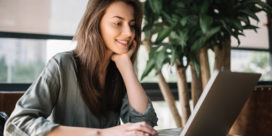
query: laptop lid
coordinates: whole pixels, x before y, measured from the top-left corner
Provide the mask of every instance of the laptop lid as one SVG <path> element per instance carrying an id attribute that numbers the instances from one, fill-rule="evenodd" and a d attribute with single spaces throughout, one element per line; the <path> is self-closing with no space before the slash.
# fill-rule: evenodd
<path id="1" fill-rule="evenodd" d="M 235 120 L 239 114 L 243 106 L 256 85 L 261 75 L 262 74 L 248 73 L 244 73 L 225 71 L 215 71 L 206 86 L 195 107 L 185 126 L 180 135 L 181 136 L 199 136 L 203 135 L 208 136 L 226 136 Z"/>

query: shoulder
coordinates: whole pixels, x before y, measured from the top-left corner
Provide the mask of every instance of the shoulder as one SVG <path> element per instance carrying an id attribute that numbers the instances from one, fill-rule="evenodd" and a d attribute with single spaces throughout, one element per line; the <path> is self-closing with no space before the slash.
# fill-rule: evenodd
<path id="1" fill-rule="evenodd" d="M 70 62 L 74 62 L 75 60 L 74 61 L 74 56 L 72 52 L 73 51 L 66 51 L 68 52 L 64 52 L 58 53 L 51 58 L 53 59 L 59 63 L 59 64 L 63 63 L 64 64 L 68 62 L 69 63 Z"/>
<path id="2" fill-rule="evenodd" d="M 61 67 L 69 67 L 73 66 L 71 67 L 76 67 L 76 62 L 72 51 L 66 51 L 68 52 L 63 52 L 59 53 L 52 57 L 50 61 L 54 61 Z"/>
<path id="3" fill-rule="evenodd" d="M 50 71 L 59 71 L 68 72 L 70 70 L 76 70 L 77 68 L 75 59 L 72 51 L 66 51 L 68 52 L 64 52 L 58 53 L 51 58 L 47 64 L 47 69 Z"/>

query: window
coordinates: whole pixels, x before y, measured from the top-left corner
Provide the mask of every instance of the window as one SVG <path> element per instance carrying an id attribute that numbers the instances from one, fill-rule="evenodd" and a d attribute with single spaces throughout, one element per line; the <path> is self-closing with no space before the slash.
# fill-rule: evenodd
<path id="1" fill-rule="evenodd" d="M 58 40 L 52 40 L 56 38 L 43 38 L 47 35 L 60 35 L 65 36 L 67 35 L 71 37 L 75 32 L 78 24 L 82 16 L 86 6 L 87 0 L 40 0 L 39 1 L 33 0 L 24 1 L 18 0 L 8 1 L 10 0 L 2 0 L 0 3 L 0 32 L 14 32 L 19 34 L 16 36 L 0 36 L 0 83 L 30 83 L 34 81 L 40 73 L 50 58 L 57 53 L 60 52 L 75 49 L 75 44 L 71 40 L 66 38 Z M 35 33 L 36 34 L 43 34 L 41 37 L 35 38 Z M 28 35 L 29 33 L 34 35 Z M 19 39 L 18 37 L 24 37 Z"/>
<path id="2" fill-rule="evenodd" d="M 50 58 L 59 52 L 67 51 L 71 50 L 75 48 L 75 44 L 70 41 L 72 40 L 44 40 L 24 39 L 2 38 L 0 38 L 0 66 L 1 68 L 0 73 L 1 77 L 0 79 L 0 83 L 32 83 L 39 75 Z"/>

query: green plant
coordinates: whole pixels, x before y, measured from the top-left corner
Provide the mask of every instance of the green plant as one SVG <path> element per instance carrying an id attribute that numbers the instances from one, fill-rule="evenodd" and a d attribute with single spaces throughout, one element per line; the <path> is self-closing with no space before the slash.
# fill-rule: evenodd
<path id="1" fill-rule="evenodd" d="M 230 38 L 231 35 L 236 38 L 240 45 L 239 35 L 244 36 L 243 32 L 247 29 L 251 29 L 255 31 L 258 27 L 250 23 L 250 18 L 259 21 L 256 13 L 263 11 L 270 13 L 272 9 L 266 4 L 259 0 L 204 0 L 206 1 L 198 0 L 194 1 L 188 0 L 181 1 L 177 0 L 148 0 L 144 3 L 145 15 L 145 24 L 143 30 L 145 34 L 145 39 L 149 39 L 155 35 L 157 35 L 156 39 L 153 43 L 145 71 L 142 75 L 142 79 L 155 67 L 159 72 L 165 63 L 173 64 L 176 60 L 180 66 L 186 67 L 189 63 L 184 63 L 184 58 L 186 58 L 187 62 L 192 61 L 195 65 L 197 71 L 199 72 L 199 68 L 197 60 L 195 57 L 198 52 L 205 46 L 212 48 L 217 45 L 221 46 L 223 41 Z M 167 43 L 161 43 L 165 38 L 169 39 Z"/>
<path id="2" fill-rule="evenodd" d="M 257 12 L 264 11 L 270 14 L 272 10 L 268 5 L 260 0 L 194 0 L 196 1 L 188 0 L 146 0 L 144 3 L 144 17 L 145 23 L 143 28 L 144 34 L 144 43 L 148 43 L 150 49 L 149 58 L 145 70 L 142 75 L 141 79 L 148 75 L 152 69 L 156 69 L 156 74 L 159 74 L 164 64 L 176 65 L 177 72 L 179 93 L 183 111 L 188 111 L 183 119 L 183 125 L 190 113 L 188 110 L 188 95 L 187 82 L 185 72 L 189 64 L 193 68 L 192 75 L 196 81 L 192 81 L 197 88 L 202 90 L 201 83 L 205 87 L 205 82 L 199 82 L 202 73 L 208 73 L 208 74 L 202 76 L 202 81 L 209 78 L 209 67 L 203 68 L 205 70 L 201 70 L 204 64 L 207 65 L 209 64 L 202 61 L 208 62 L 208 57 L 198 57 L 201 56 L 207 56 L 207 49 L 210 48 L 214 50 L 216 55 L 215 64 L 215 69 L 230 69 L 230 37 L 232 36 L 236 38 L 239 44 L 240 44 L 239 36 L 243 35 L 244 30 L 249 29 L 256 31 L 257 27 L 252 24 L 250 20 L 251 19 L 258 21 Z"/>

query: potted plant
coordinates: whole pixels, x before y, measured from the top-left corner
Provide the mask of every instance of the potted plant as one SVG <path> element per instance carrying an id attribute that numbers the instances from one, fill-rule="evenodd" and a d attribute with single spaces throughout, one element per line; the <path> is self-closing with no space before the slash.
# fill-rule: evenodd
<path id="1" fill-rule="evenodd" d="M 178 127 L 184 126 L 190 115 L 189 98 L 187 83 L 186 71 L 189 65 L 191 67 L 192 79 L 192 97 L 195 104 L 198 99 L 203 89 L 210 77 L 210 71 L 207 52 L 207 49 L 212 49 L 215 53 L 215 62 L 214 69 L 230 69 L 230 38 L 235 37 L 240 44 L 239 36 L 243 35 L 244 30 L 251 29 L 256 31 L 257 27 L 250 22 L 250 18 L 259 21 L 257 15 L 255 14 L 261 11 L 270 12 L 271 8 L 265 3 L 259 0 L 207 0 L 203 1 L 199 0 L 195 1 L 187 0 L 182 1 L 176 0 L 146 0 L 144 3 L 144 25 L 143 30 L 145 35 L 143 43 L 149 51 L 149 58 L 145 70 L 142 75 L 142 79 L 149 74 L 151 70 L 155 69 L 163 95 L 169 105 L 175 120 Z M 181 105 L 182 113 L 181 118 L 177 113 L 176 107 L 173 103 L 173 97 L 161 72 L 162 67 L 167 63 L 176 67 L 178 91 L 179 93 L 179 100 Z"/>

